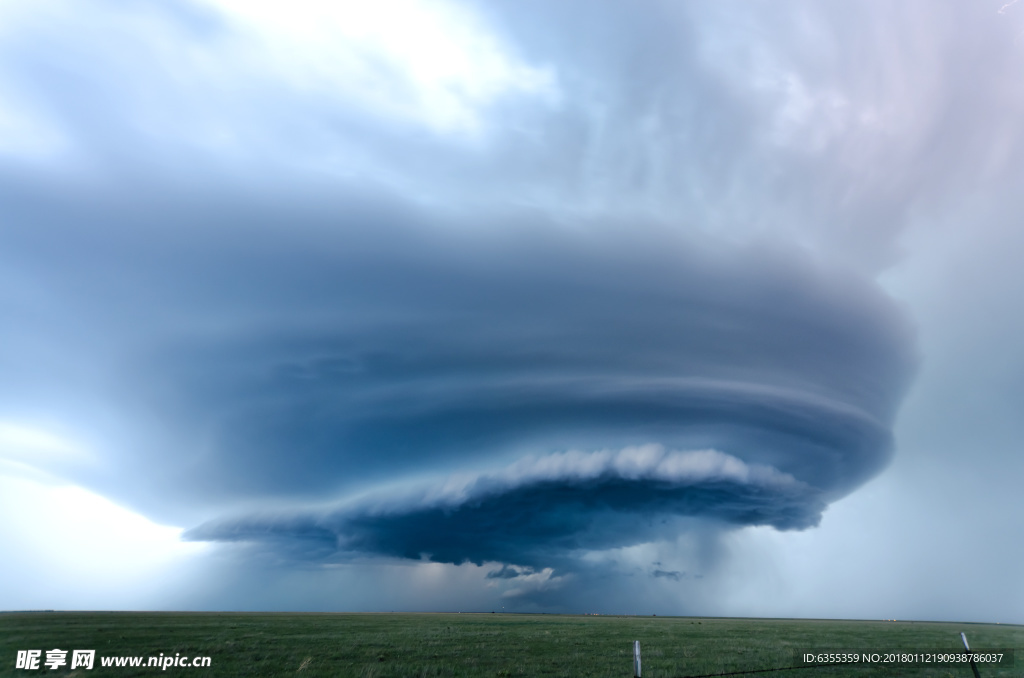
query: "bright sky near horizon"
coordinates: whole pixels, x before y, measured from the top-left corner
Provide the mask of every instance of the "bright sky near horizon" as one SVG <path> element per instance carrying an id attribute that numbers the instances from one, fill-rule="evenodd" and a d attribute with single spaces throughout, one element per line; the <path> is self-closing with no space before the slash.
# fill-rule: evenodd
<path id="1" fill-rule="evenodd" d="M 481 610 L 1024 622 L 1021 534 L 1024 418 L 1024 230 L 1020 225 L 1024 165 L 1024 6 L 997 2 L 525 2 L 421 1 L 351 2 L 3 0 L 0 9 L 0 541 L 6 544 L 0 609 Z"/>

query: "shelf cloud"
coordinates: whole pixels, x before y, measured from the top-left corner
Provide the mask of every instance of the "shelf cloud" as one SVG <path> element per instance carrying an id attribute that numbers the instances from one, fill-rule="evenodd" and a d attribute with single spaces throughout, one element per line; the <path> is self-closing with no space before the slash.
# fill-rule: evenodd
<path id="1" fill-rule="evenodd" d="M 322 514 L 300 514 L 290 517 L 251 517 L 202 525 L 185 536 L 197 540 L 310 540 L 323 543 L 321 552 L 352 556 L 373 555 L 452 563 L 513 563 L 531 568 L 564 562 L 567 557 L 582 551 L 623 546 L 664 538 L 676 526 L 676 517 L 697 517 L 729 525 L 769 525 L 782 529 L 800 529 L 816 525 L 825 506 L 819 490 L 766 466 L 746 464 L 736 458 L 715 451 L 667 452 L 658 445 L 592 453 L 571 452 L 526 460 L 495 474 L 469 477 L 422 492 Z M 517 577 L 505 567 L 498 578 Z"/>

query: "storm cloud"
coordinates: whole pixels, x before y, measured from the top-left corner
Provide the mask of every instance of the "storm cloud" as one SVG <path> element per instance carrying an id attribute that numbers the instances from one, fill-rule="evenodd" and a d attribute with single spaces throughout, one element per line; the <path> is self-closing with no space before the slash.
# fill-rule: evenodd
<path id="1" fill-rule="evenodd" d="M 154 514 L 206 522 L 190 534 L 195 539 L 298 541 L 297 553 L 329 557 L 333 550 L 454 562 L 500 561 L 541 568 L 579 552 L 670 537 L 675 516 L 704 518 L 725 525 L 802 529 L 817 524 L 825 507 L 878 473 L 891 458 L 891 422 L 913 370 L 913 334 L 901 311 L 876 286 L 849 272 L 824 269 L 798 250 L 765 243 L 734 245 L 678 234 L 655 222 L 615 225 L 581 222 L 583 232 L 555 226 L 528 212 L 509 210 L 474 214 L 487 228 L 394 198 L 326 198 L 312 210 L 295 210 L 272 195 L 246 200 L 172 204 L 154 219 L 187 226 L 132 237 L 133 221 L 149 207 L 144 197 L 126 205 L 80 205 L 75 218 L 103 225 L 84 234 L 68 226 L 63 241 L 27 228 L 11 239 L 23 262 L 65 260 L 64 292 L 100 317 L 116 369 L 106 376 L 109 395 L 173 432 L 161 445 L 128 446 L 109 460 L 139 471 L 136 483 L 116 491 Z M 463 499 L 451 503 L 393 501 L 378 485 L 436 482 L 455 473 L 478 478 Z M 310 502 L 327 503 L 381 492 L 382 509 L 344 511 L 314 518 L 301 512 Z M 564 464 L 564 473 L 507 476 L 525 458 Z M 265 502 L 294 515 L 284 522 L 245 517 L 245 507 Z M 625 448 L 663 451 L 636 462 L 647 471 L 628 473 Z M 686 472 L 705 455 L 729 473 Z M 22 196 L 26 208 L 42 215 L 52 208 Z M 87 338 L 94 318 L 79 319 L 79 337 Z M 571 469 L 569 451 L 580 464 L 594 472 Z M 600 462 L 611 448 L 626 457 Z M 72 254 L 79 247 L 93 253 L 85 261 Z M 55 230 L 67 217 L 51 215 Z"/>
<path id="2" fill-rule="evenodd" d="M 11 469 L 79 486 L 227 553 L 267 555 L 283 571 L 353 573 L 363 564 L 444 572 L 537 604 L 556 599 L 586 605 L 588 588 L 614 578 L 623 591 L 706 585 L 731 534 L 780 534 L 797 544 L 896 459 L 897 415 L 917 381 L 922 343 L 958 376 L 945 386 L 940 429 L 919 412 L 920 447 L 904 478 L 917 477 L 943 449 L 946 468 L 1007 424 L 983 424 L 1018 400 L 1017 387 L 985 388 L 1015 373 L 1017 340 L 989 349 L 984 332 L 1016 337 L 1017 269 L 1010 256 L 1022 144 L 1016 7 L 866 3 L 848 5 L 649 2 L 642 10 L 616 2 L 398 3 L 383 11 L 310 3 L 284 17 L 260 2 L 96 3 L 90 13 L 59 0 L 0 7 L 0 93 L 10 104 L 0 116 L 0 372 L 0 459 Z M 950 434 L 957 416 L 972 410 L 982 424 Z M 971 254 L 968 276 L 945 271 L 946 262 Z M 895 492 L 890 513 L 903 515 L 914 502 Z M 987 234 L 967 247 L 960 221 Z M 1008 432 L 998 439 L 1000 463 L 1013 455 Z M 963 406 L 960 393 L 1002 393 Z M 970 352 L 955 344 L 972 329 L 978 334 Z M 963 322 L 943 315 L 955 299 L 962 307 Z M 412 18 L 395 26 L 396 6 Z"/>
<path id="3" fill-rule="evenodd" d="M 798 529 L 816 525 L 824 506 L 820 491 L 766 466 L 748 466 L 734 457 L 715 452 L 667 453 L 657 445 L 608 453 L 563 453 L 521 462 L 499 474 L 464 479 L 461 487 L 448 483 L 411 502 L 407 493 L 397 506 L 379 503 L 328 514 L 320 518 L 255 519 L 203 526 L 186 535 L 194 539 L 255 540 L 288 537 L 334 545 L 340 554 L 377 555 L 455 563 L 511 562 L 531 568 L 553 565 L 574 552 L 625 546 L 661 539 L 678 527 L 674 517 L 699 517 L 730 525 L 769 525 L 782 529 Z M 507 579 L 522 574 L 504 567 L 494 576 Z"/>
<path id="4" fill-rule="evenodd" d="M 290 502 L 364 495 L 374 508 L 356 507 L 313 515 L 282 507 L 287 519 L 247 517 L 214 521 L 190 532 L 192 539 L 317 541 L 327 551 L 480 563 L 491 560 L 541 568 L 572 553 L 670 537 L 675 516 L 706 518 L 724 525 L 770 525 L 784 530 L 816 526 L 825 507 L 883 469 L 892 451 L 889 426 L 912 369 L 912 334 L 897 308 L 877 289 L 852 276 L 823 272 L 798 254 L 769 247 L 727 248 L 696 243 L 639 223 L 625 237 L 589 233 L 586 246 L 573 233 L 539 232 L 527 221 L 514 230 L 450 240 L 381 219 L 372 234 L 336 236 L 330 265 L 321 271 L 281 269 L 295 281 L 288 318 L 252 342 L 177 346 L 168 355 L 190 365 L 198 381 L 180 380 L 172 392 L 191 418 L 207 417 L 218 443 L 202 469 L 212 488 Z M 395 496 L 373 485 L 470 473 L 463 495 L 409 488 Z M 294 323 L 298 305 L 319 321 L 314 331 Z M 321 298 L 301 281 L 311 274 L 332 291 Z M 231 397 L 211 398 L 201 384 L 215 384 Z M 410 502 L 417 491 L 431 498 Z"/>

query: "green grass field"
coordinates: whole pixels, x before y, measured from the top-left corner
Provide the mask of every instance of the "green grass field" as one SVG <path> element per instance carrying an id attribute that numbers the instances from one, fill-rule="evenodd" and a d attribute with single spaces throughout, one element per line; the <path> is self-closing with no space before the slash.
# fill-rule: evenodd
<path id="1" fill-rule="evenodd" d="M 1011 668 L 979 667 L 983 678 L 1024 675 L 1024 626 L 948 623 L 478 614 L 287 614 L 257 613 L 59 613 L 0 613 L 0 676 L 152 676 L 156 675 L 233 676 L 349 676 L 369 678 L 547 676 L 587 676 L 629 678 L 632 674 L 632 642 L 641 641 L 644 678 L 663 678 L 794 666 L 793 650 L 961 650 L 959 631 L 965 631 L 973 649 L 1016 648 L 1017 664 Z M 755 676 L 911 676 L 972 677 L 968 664 L 957 666 L 908 667 L 858 666 L 802 669 L 749 674 Z M 17 650 L 46 650 L 96 649 L 95 668 L 74 670 L 63 668 L 15 669 Z M 102 667 L 101 657 L 121 655 L 158 656 L 210 656 L 209 668 Z"/>

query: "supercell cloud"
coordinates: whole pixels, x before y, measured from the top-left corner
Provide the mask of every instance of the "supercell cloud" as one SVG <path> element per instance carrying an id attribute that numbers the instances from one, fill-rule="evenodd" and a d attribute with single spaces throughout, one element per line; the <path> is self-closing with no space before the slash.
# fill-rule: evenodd
<path id="1" fill-rule="evenodd" d="M 511 232 L 438 237 L 404 224 L 339 240 L 320 281 L 333 292 L 306 312 L 321 319 L 315 333 L 283 320 L 257 344 L 222 346 L 203 360 L 202 379 L 229 386 L 232 399 L 206 400 L 198 384 L 180 383 L 181 398 L 208 413 L 219 439 L 214 468 L 232 469 L 215 483 L 293 502 L 314 488 L 343 506 L 306 511 L 299 506 L 211 521 L 189 532 L 193 539 L 296 541 L 296 553 L 341 557 L 368 554 L 455 563 L 495 561 L 539 568 L 564 563 L 573 554 L 670 538 L 680 529 L 675 517 L 701 518 L 723 526 L 768 525 L 784 530 L 816 526 L 825 507 L 879 472 L 890 458 L 890 424 L 911 369 L 910 334 L 899 312 L 876 288 L 848 276 L 826 273 L 794 253 L 771 248 L 699 245 L 638 223 L 625 236 L 554 234 L 527 221 Z M 244 380 L 222 369 L 229 355 L 250 355 Z M 317 293 L 301 286 L 292 292 L 296 306 Z M 372 489 L 385 481 L 402 487 Z"/>
<path id="2" fill-rule="evenodd" d="M 969 326 L 936 312 L 953 293 L 929 297 L 930 282 L 899 282 L 904 262 L 928 261 L 931 278 L 960 291 L 960 279 L 943 268 L 961 220 L 989 229 L 988 244 L 1011 232 L 1022 152 L 1018 5 L 989 10 L 939 3 L 784 4 L 564 3 L 381 2 L 384 10 L 310 1 L 282 14 L 270 3 L 219 1 L 79 5 L 48 0 L 0 6 L 0 220 L 0 430 L 0 468 L 55 478 L 90 490 L 225 553 L 259 553 L 297 572 L 350 572 L 368 562 L 516 587 L 523 599 L 544 600 L 627 572 L 602 565 L 627 552 L 649 587 L 693 584 L 705 564 L 672 560 L 686 534 L 712 552 L 724 533 L 750 527 L 797 544 L 894 459 L 896 416 L 918 370 L 920 314 L 935 316 L 931 342 Z M 1012 265 L 1002 264 L 1005 277 L 988 316 L 1012 319 Z M 989 196 L 1002 196 L 988 213 L 974 208 Z M 942 440 L 916 453 L 920 467 Z"/>
<path id="3" fill-rule="evenodd" d="M 62 292 L 88 313 L 78 319 L 78 341 L 87 342 L 96 323 L 109 344 L 88 350 L 111 361 L 107 395 L 169 433 L 110 450 L 108 462 L 133 473 L 134 483 L 114 490 L 151 513 L 193 523 L 192 540 L 261 541 L 294 557 L 329 560 L 364 555 L 571 569 L 573 557 L 592 551 L 674 538 L 684 517 L 722 526 L 766 525 L 787 531 L 817 525 L 826 506 L 877 474 L 890 459 L 892 420 L 912 370 L 912 335 L 900 311 L 876 286 L 849 272 L 826 270 L 799 250 L 766 243 L 740 245 L 680 235 L 656 223 L 593 224 L 581 219 L 572 230 L 523 211 L 505 210 L 454 216 L 396 199 L 324 197 L 314 209 L 284 203 L 272 195 L 204 203 L 181 195 L 152 220 L 169 226 L 137 237 L 133 229 L 149 198 L 123 205 L 78 205 L 64 214 L 26 192 L 22 205 L 53 224 L 45 237 L 26 227 L 12 238 L 24 263 L 62 260 Z"/>

